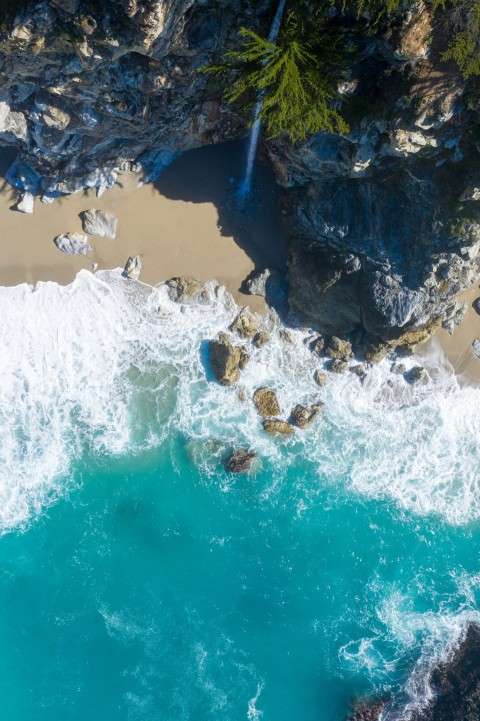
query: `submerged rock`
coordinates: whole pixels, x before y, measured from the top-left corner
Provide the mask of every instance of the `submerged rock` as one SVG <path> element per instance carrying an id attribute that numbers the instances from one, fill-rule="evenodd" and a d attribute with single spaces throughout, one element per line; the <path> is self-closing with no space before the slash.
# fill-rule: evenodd
<path id="1" fill-rule="evenodd" d="M 350 372 L 351 372 L 356 375 L 363 381 L 367 375 L 367 371 L 366 367 L 362 364 L 358 364 L 349 368 Z"/>
<path id="2" fill-rule="evenodd" d="M 122 273 L 122 276 L 130 279 L 137 280 L 141 272 L 142 268 L 141 260 L 139 255 L 129 257 Z"/>
<path id="3" fill-rule="evenodd" d="M 333 359 L 328 365 L 327 367 L 329 371 L 340 374 L 345 373 L 348 367 L 348 363 L 344 360 L 338 359 Z"/>
<path id="4" fill-rule="evenodd" d="M 277 419 L 265 419 L 262 424 L 264 429 L 267 433 L 272 434 L 291 435 L 295 433 L 294 427 L 291 423 Z"/>
<path id="5" fill-rule="evenodd" d="M 91 209 L 81 213 L 80 215 L 84 232 L 90 235 L 100 237 L 107 237 L 113 240 L 116 236 L 116 233 L 118 221 L 116 217 L 106 211 L 93 209 Z"/>
<path id="6" fill-rule="evenodd" d="M 252 463 L 256 456 L 254 452 L 244 449 L 238 449 L 231 453 L 225 462 L 225 466 L 228 471 L 232 473 L 245 473 L 250 470 Z"/>
<path id="7" fill-rule="evenodd" d="M 227 334 L 222 332 L 218 337 L 209 343 L 209 358 L 212 369 L 216 379 L 222 386 L 230 386 L 237 382 L 240 376 L 240 372 L 246 365 L 248 361 L 248 356 L 242 348 L 232 344 Z"/>
<path id="8" fill-rule="evenodd" d="M 296 405 L 291 412 L 290 421 L 299 428 L 303 430 L 308 427 L 313 420 L 318 416 L 324 405 L 323 403 L 319 403 L 308 408 L 300 404 Z"/>
<path id="9" fill-rule="evenodd" d="M 254 405 L 261 416 L 265 418 L 276 416 L 281 413 L 280 407 L 275 393 L 270 388 L 262 387 L 255 391 L 253 398 Z"/>
<path id="10" fill-rule="evenodd" d="M 427 372 L 422 366 L 416 366 L 402 374 L 407 382 L 412 385 L 420 383 L 423 384 L 428 381 L 428 376 Z"/>
<path id="11" fill-rule="evenodd" d="M 314 379 L 317 384 L 321 387 L 325 386 L 328 382 L 328 375 L 324 372 L 320 370 L 316 370 L 314 373 Z"/>
<path id="12" fill-rule="evenodd" d="M 259 330 L 261 322 L 259 318 L 246 307 L 241 309 L 229 328 L 232 332 L 236 332 L 241 338 L 250 338 L 256 335 Z"/>
<path id="13" fill-rule="evenodd" d="M 78 233 L 65 233 L 55 238 L 54 242 L 58 249 L 67 254 L 76 254 L 85 255 L 89 252 L 93 252 L 93 248 L 88 243 L 86 236 Z"/>
<path id="14" fill-rule="evenodd" d="M 399 363 L 395 362 L 396 363 L 393 363 L 390 369 L 391 373 L 395 374 L 396 375 L 402 375 L 407 371 L 406 367 L 403 363 Z"/>
<path id="15" fill-rule="evenodd" d="M 269 334 L 264 331 L 260 331 L 254 336 L 253 341 L 253 345 L 258 348 L 262 348 L 264 346 L 269 342 L 270 338 Z"/>
<path id="16" fill-rule="evenodd" d="M 346 361 L 350 360 L 353 356 L 351 343 L 347 340 L 343 340 L 335 336 L 333 336 L 329 341 L 325 349 L 325 355 L 330 358 L 334 359 L 338 359 Z"/>
<path id="17" fill-rule="evenodd" d="M 186 276 L 173 278 L 166 282 L 169 296 L 172 301 L 184 304 L 189 304 L 199 302 L 209 303 L 211 299 L 208 291 L 200 281 L 192 277 Z"/>

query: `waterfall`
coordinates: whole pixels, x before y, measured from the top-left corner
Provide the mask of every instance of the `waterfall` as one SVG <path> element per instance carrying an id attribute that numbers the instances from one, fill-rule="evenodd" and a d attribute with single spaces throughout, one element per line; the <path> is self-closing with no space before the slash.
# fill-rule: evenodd
<path id="1" fill-rule="evenodd" d="M 260 90 L 257 102 L 255 106 L 253 116 L 254 120 L 250 136 L 245 176 L 240 188 L 240 195 L 243 199 L 250 193 L 254 164 L 259 140 L 262 121 L 260 115 L 263 103 L 264 90 Z M 284 9 L 286 4 L 286 0 L 280 0 L 270 30 L 268 37 L 268 43 L 275 44 L 280 30 Z"/>

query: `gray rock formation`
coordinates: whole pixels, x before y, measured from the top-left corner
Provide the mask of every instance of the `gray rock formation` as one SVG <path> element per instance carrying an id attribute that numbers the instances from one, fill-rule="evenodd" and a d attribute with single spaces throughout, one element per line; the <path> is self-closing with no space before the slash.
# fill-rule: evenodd
<path id="1" fill-rule="evenodd" d="M 100 237 L 106 237 L 112 239 L 116 238 L 116 233 L 118 221 L 111 213 L 101 210 L 91 209 L 80 213 L 83 231 L 89 235 Z"/>
<path id="2" fill-rule="evenodd" d="M 54 242 L 58 249 L 67 254 L 78 254 L 85 255 L 89 252 L 93 252 L 93 248 L 88 243 L 87 236 L 77 233 L 65 233 L 55 238 Z"/>
<path id="3" fill-rule="evenodd" d="M 224 386 L 230 386 L 237 382 L 240 376 L 240 371 L 244 369 L 248 361 L 248 356 L 242 348 L 233 344 L 226 333 L 220 333 L 218 337 L 209 343 L 209 360 L 215 377 L 220 384 Z"/>
<path id="4" fill-rule="evenodd" d="M 328 377 L 326 373 L 320 370 L 316 370 L 314 373 L 314 379 L 317 384 L 321 387 L 327 385 L 328 381 Z"/>
<path id="5" fill-rule="evenodd" d="M 124 269 L 121 276 L 134 280 L 138 280 L 142 269 L 142 264 L 139 255 L 129 257 L 127 261 Z"/>

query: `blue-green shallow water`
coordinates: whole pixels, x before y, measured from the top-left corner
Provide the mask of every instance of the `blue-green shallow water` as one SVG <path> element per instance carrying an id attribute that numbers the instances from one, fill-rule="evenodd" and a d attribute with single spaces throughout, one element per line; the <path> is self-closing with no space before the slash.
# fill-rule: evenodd
<path id="1" fill-rule="evenodd" d="M 238 310 L 222 290 L 209 285 L 210 302 L 183 307 L 169 301 L 166 291 L 123 282 L 116 273 L 81 274 L 72 286 L 43 285 L 0 290 L 3 318 L 0 328 L 0 635 L 0 695 L 4 717 L 22 721 L 50 719 L 236 721 L 331 721 L 345 719 L 352 700 L 366 694 L 393 694 L 387 721 L 404 717 L 409 705 L 429 698 L 428 670 L 454 648 L 469 620 L 479 620 L 480 458 L 479 390 L 460 387 L 440 358 L 422 359 L 431 377 L 425 386 L 413 389 L 381 363 L 362 385 L 356 375 L 332 376 L 325 390 L 314 385 L 313 372 L 319 363 L 297 330 L 288 344 L 273 321 L 266 321 L 272 338 L 263 350 L 247 345 L 251 358 L 239 384 L 245 396 L 212 383 L 203 351 L 205 341 L 227 328 Z M 310 429 L 285 440 L 266 436 L 250 399 L 255 388 L 266 383 L 276 389 L 284 416 L 295 402 L 325 401 L 325 409 Z M 221 460 L 230 447 L 253 447 L 260 460 L 253 475 L 232 477 L 223 470 Z"/>
<path id="2" fill-rule="evenodd" d="M 386 503 L 357 501 L 337 491 L 317 491 L 315 504 L 298 514 L 299 485 L 309 487 L 311 471 L 307 462 L 290 468 L 273 500 L 260 498 L 256 490 L 267 480 L 239 478 L 227 493 L 213 478 L 207 480 L 193 467 L 181 437 L 175 437 L 162 451 L 148 452 L 132 461 L 107 459 L 99 466 L 87 457 L 76 470 L 81 484 L 24 533 L 5 536 L 0 543 L 0 590 L 1 696 L 4 717 L 22 720 L 62 718 L 77 719 L 248 719 L 249 702 L 262 688 L 256 706 L 265 719 L 327 721 L 344 718 L 350 698 L 376 687 L 395 687 L 405 681 L 424 641 L 445 620 L 472 602 L 459 589 L 459 580 L 478 571 L 479 534 L 474 528 L 455 530 L 434 522 L 399 517 Z M 365 638 L 376 639 L 364 664 L 338 653 L 345 644 Z M 349 650 L 358 655 L 358 643 Z"/>

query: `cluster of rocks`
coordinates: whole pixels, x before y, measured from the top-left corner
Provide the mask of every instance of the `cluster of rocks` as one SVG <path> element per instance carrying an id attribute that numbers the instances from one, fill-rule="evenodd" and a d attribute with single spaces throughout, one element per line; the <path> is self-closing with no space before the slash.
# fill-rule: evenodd
<path id="1" fill-rule="evenodd" d="M 472 623 L 468 627 L 461 643 L 452 657 L 432 670 L 430 677 L 430 683 L 434 692 L 432 700 L 423 710 L 410 712 L 407 717 L 412 721 L 477 721 L 480 717 L 480 626 Z M 387 704 L 385 699 L 368 702 L 362 702 L 357 705 L 348 721 L 380 721 Z M 391 718 L 405 718 L 402 709 L 394 708 Z"/>

